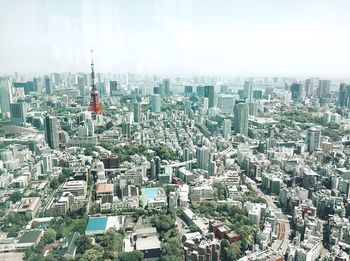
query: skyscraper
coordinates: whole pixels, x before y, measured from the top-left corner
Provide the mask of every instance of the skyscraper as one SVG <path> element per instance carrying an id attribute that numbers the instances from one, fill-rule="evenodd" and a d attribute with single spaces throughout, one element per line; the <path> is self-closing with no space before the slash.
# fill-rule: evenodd
<path id="1" fill-rule="evenodd" d="M 313 93 L 313 83 L 312 79 L 306 79 L 305 82 L 305 96 L 307 97 L 311 97 Z"/>
<path id="2" fill-rule="evenodd" d="M 196 92 L 198 96 L 204 96 L 205 91 L 205 87 L 203 86 L 197 86 L 196 88 Z"/>
<path id="3" fill-rule="evenodd" d="M 330 80 L 319 80 L 318 96 L 321 97 L 325 97 L 329 95 L 330 91 L 330 82 L 331 84 Z"/>
<path id="4" fill-rule="evenodd" d="M 197 167 L 197 168 L 205 170 L 208 170 L 209 156 L 209 151 L 207 147 L 203 146 L 204 147 L 199 147 L 196 149 Z"/>
<path id="5" fill-rule="evenodd" d="M 10 106 L 11 118 L 11 122 L 16 125 L 20 125 L 26 122 L 27 108 L 25 103 L 19 102 L 21 103 L 11 103 Z"/>
<path id="6" fill-rule="evenodd" d="M 55 149 L 58 148 L 59 144 L 58 143 L 58 125 L 56 117 L 55 117 L 48 115 L 45 118 L 44 124 L 45 128 L 45 137 L 46 141 L 51 149 Z"/>
<path id="7" fill-rule="evenodd" d="M 296 101 L 298 101 L 303 100 L 304 96 L 304 92 L 303 85 L 300 83 L 294 83 L 290 86 L 290 90 L 292 95 L 292 99 Z"/>
<path id="8" fill-rule="evenodd" d="M 249 102 L 253 101 L 253 85 L 252 81 L 246 81 L 244 84 L 244 98 L 245 98 L 247 102 Z"/>
<path id="9" fill-rule="evenodd" d="M 204 97 L 208 98 L 209 104 L 208 103 L 209 107 L 210 108 L 214 107 L 214 86 L 205 86 L 204 89 Z"/>
<path id="10" fill-rule="evenodd" d="M 210 161 L 208 164 L 208 177 L 215 176 L 216 176 L 217 172 L 217 168 L 216 163 L 215 161 Z"/>
<path id="11" fill-rule="evenodd" d="M 6 113 L 10 113 L 10 104 L 12 101 L 12 92 L 11 85 L 9 80 L 4 78 L 0 79 L 0 106 L 1 112 Z"/>
<path id="12" fill-rule="evenodd" d="M 248 136 L 248 115 L 249 111 L 248 104 L 242 101 L 236 101 L 235 107 L 234 110 L 234 130 L 237 135 L 239 133 L 246 136 Z"/>
<path id="13" fill-rule="evenodd" d="M 248 103 L 249 109 L 249 115 L 256 116 L 257 114 L 257 104 L 254 102 L 250 102 Z"/>
<path id="14" fill-rule="evenodd" d="M 163 86 L 164 94 L 165 96 L 169 96 L 171 91 L 170 90 L 170 80 L 168 79 L 163 79 Z"/>
<path id="15" fill-rule="evenodd" d="M 118 85 L 117 81 L 110 81 L 110 95 L 113 96 L 117 96 L 118 92 Z"/>
<path id="16" fill-rule="evenodd" d="M 226 139 L 230 138 L 231 134 L 231 130 L 232 122 L 230 119 L 225 119 L 223 120 L 222 131 L 223 137 Z"/>
<path id="17" fill-rule="evenodd" d="M 193 86 L 185 86 L 184 91 L 185 94 L 192 94 L 193 92 Z"/>
<path id="18" fill-rule="evenodd" d="M 234 109 L 234 102 L 236 98 L 232 95 L 223 94 L 219 94 L 217 100 L 217 107 L 223 112 L 228 114 L 232 114 Z"/>
<path id="19" fill-rule="evenodd" d="M 161 98 L 159 94 L 154 94 L 153 96 L 152 94 L 151 102 L 151 106 L 152 112 L 159 113 L 161 110 Z"/>
<path id="20" fill-rule="evenodd" d="M 51 95 L 53 94 L 53 89 L 52 87 L 50 78 L 48 76 L 46 77 L 45 78 L 45 88 L 46 94 Z"/>
<path id="21" fill-rule="evenodd" d="M 125 137 L 130 138 L 131 136 L 131 130 L 130 123 L 128 122 L 123 122 L 122 125 L 122 135 Z"/>
<path id="22" fill-rule="evenodd" d="M 220 93 L 226 94 L 227 92 L 228 94 L 228 85 L 221 85 L 220 88 Z"/>
<path id="23" fill-rule="evenodd" d="M 142 114 L 141 107 L 141 103 L 137 102 L 138 103 L 134 103 L 133 108 L 134 118 L 134 122 L 136 123 L 140 123 L 141 121 L 141 116 L 142 118 L 141 112 Z"/>
<path id="24" fill-rule="evenodd" d="M 321 139 L 321 129 L 316 127 L 312 127 L 307 131 L 306 142 L 307 146 L 307 150 L 310 152 L 312 152 L 318 148 L 320 147 Z"/>
<path id="25" fill-rule="evenodd" d="M 33 81 L 33 91 L 36 92 L 41 92 L 42 87 L 41 83 L 41 79 L 39 78 L 34 78 Z"/>
<path id="26" fill-rule="evenodd" d="M 346 85 L 345 83 L 341 83 L 339 89 L 339 93 L 338 102 L 340 107 L 350 107 L 350 85 Z"/>

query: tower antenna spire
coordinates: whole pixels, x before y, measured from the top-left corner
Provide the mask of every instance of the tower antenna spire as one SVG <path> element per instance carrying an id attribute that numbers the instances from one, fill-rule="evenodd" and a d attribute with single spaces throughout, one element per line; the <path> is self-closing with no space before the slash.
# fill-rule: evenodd
<path id="1" fill-rule="evenodd" d="M 95 82 L 95 74 L 94 69 L 93 54 L 93 50 L 91 49 L 91 88 L 91 95 L 89 108 L 88 110 L 97 114 L 101 114 L 102 112 L 102 106 L 100 103 L 98 95 L 98 91 Z"/>

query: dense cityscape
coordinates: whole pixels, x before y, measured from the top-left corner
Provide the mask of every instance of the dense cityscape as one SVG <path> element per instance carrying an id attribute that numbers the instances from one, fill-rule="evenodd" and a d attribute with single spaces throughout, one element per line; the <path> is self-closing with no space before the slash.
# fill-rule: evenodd
<path id="1" fill-rule="evenodd" d="M 243 1 L 211 0 L 0 0 L 0 261 L 332 261 L 350 261 L 350 16 L 350 1 L 344 0 L 247 0 Z"/>
<path id="2" fill-rule="evenodd" d="M 173 260 L 349 260 L 350 243 L 349 228 L 350 163 L 349 159 L 350 129 L 349 113 L 350 85 L 336 81 L 315 78 L 303 79 L 275 77 L 257 78 L 179 77 L 169 78 L 131 74 L 108 74 L 96 73 L 92 59 L 90 73 L 54 73 L 33 78 L 24 77 L 18 74 L 3 76 L 0 83 L 1 127 L 0 152 L 0 208 L 1 214 L 0 255 L 15 260 Z"/>

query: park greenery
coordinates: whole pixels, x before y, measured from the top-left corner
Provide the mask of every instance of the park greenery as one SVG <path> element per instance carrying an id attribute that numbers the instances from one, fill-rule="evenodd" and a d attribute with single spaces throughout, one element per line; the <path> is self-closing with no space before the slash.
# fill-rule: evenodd
<path id="1" fill-rule="evenodd" d="M 77 245 L 76 254 L 74 260 L 85 261 L 113 260 L 120 261 L 139 261 L 143 260 L 143 253 L 139 251 L 134 251 L 127 253 L 123 253 L 122 248 L 124 235 L 124 231 L 118 231 L 114 229 L 109 229 L 105 234 L 96 236 L 94 243 L 92 237 L 84 234 L 83 233 L 84 227 L 78 227 L 79 232 L 81 232 L 76 241 L 76 247 Z M 45 260 L 68 260 L 61 256 L 56 244 L 59 239 L 77 230 L 75 226 L 68 231 L 61 225 L 68 226 L 71 224 L 66 224 L 67 220 L 60 219 L 53 222 L 45 232 L 39 243 L 35 248 L 31 248 L 26 251 L 24 259 L 30 261 Z M 49 253 L 46 257 L 43 257 L 43 253 L 51 244 L 51 249 Z"/>
<path id="2" fill-rule="evenodd" d="M 159 233 L 160 237 L 163 242 L 162 246 L 161 259 L 163 261 L 179 261 L 183 260 L 184 255 L 183 250 L 181 244 L 181 238 L 179 233 L 175 225 L 175 221 L 176 215 L 175 211 L 169 211 L 165 214 L 159 214 L 154 217 L 153 221 L 158 233 Z"/>
<path id="3" fill-rule="evenodd" d="M 200 216 L 204 216 L 209 219 L 215 219 L 220 221 L 232 230 L 239 234 L 241 238 L 240 243 L 240 255 L 242 256 L 246 250 L 251 249 L 254 243 L 254 238 L 259 228 L 255 225 L 251 225 L 247 216 L 242 209 L 236 206 L 229 204 L 219 204 L 216 202 L 213 201 L 209 202 L 204 202 L 200 204 L 193 204 L 192 208 L 195 213 Z"/>

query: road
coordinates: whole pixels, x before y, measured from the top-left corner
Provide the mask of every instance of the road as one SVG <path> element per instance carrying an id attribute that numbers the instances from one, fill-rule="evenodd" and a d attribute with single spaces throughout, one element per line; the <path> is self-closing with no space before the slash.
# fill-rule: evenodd
<path id="1" fill-rule="evenodd" d="M 269 209 L 274 211 L 276 215 L 277 223 L 278 221 L 277 232 L 277 238 L 273 243 L 271 247 L 271 248 L 279 253 L 279 254 L 284 255 L 286 252 L 288 247 L 289 241 L 289 237 L 291 233 L 290 225 L 289 222 L 288 217 L 284 214 L 282 213 L 281 209 L 278 208 L 273 201 L 272 197 L 264 194 L 256 185 L 252 185 L 252 187 L 257 194 L 266 200 Z M 245 178 L 249 179 L 248 177 Z"/>
<path id="2" fill-rule="evenodd" d="M 183 226 L 185 223 L 180 217 L 176 216 L 176 222 L 175 222 L 178 229 L 181 235 L 183 235 L 190 232 L 190 230 L 189 229 L 185 229 Z"/>

